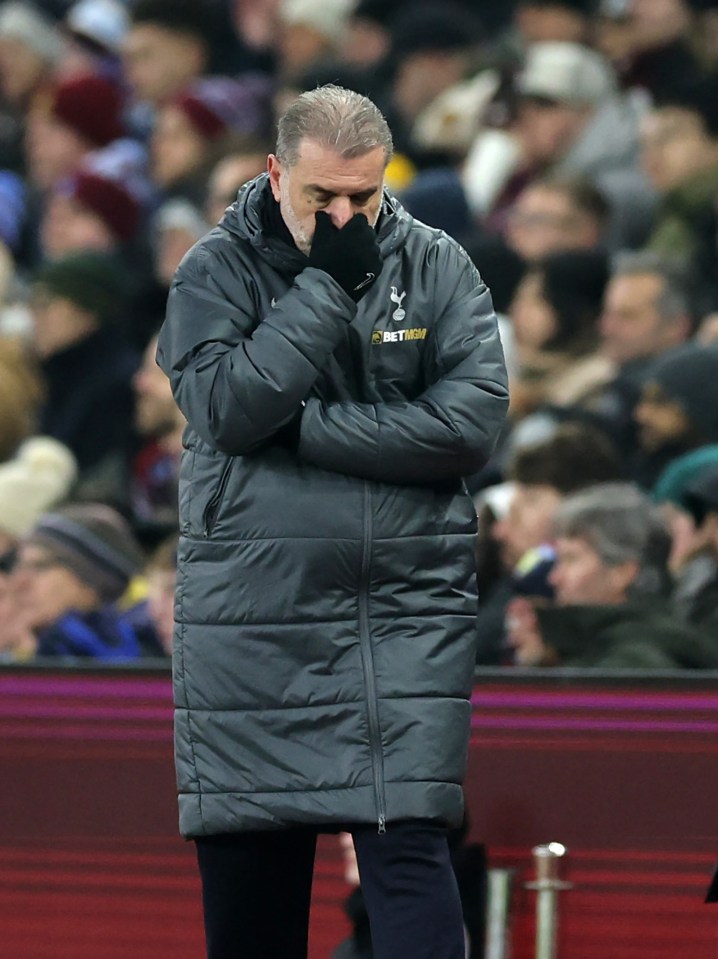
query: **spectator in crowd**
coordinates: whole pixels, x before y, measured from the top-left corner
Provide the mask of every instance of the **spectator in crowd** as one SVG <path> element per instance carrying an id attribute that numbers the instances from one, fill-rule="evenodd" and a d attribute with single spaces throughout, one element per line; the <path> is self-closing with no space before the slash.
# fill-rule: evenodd
<path id="1" fill-rule="evenodd" d="M 197 207 L 185 198 L 174 198 L 164 202 L 153 218 L 153 238 L 154 276 L 166 296 L 176 271 L 182 258 L 193 245 L 210 230 L 210 225 Z"/>
<path id="2" fill-rule="evenodd" d="M 511 402 L 510 411 L 513 418 L 520 418 L 543 406 L 570 406 L 576 404 L 607 382 L 612 372 L 612 366 L 606 357 L 597 353 L 599 339 L 597 324 L 608 274 L 608 267 L 605 254 L 589 251 L 556 252 L 533 264 L 520 281 L 510 310 L 516 353 L 516 370 L 510 382 Z"/>
<path id="3" fill-rule="evenodd" d="M 637 446 L 631 467 L 632 477 L 647 490 L 651 488 L 664 468 L 678 456 L 705 444 L 718 442 L 718 344 L 705 345 L 690 342 L 666 352 L 652 366 L 644 382 L 639 400 L 634 412 L 637 428 Z"/>
<path id="4" fill-rule="evenodd" d="M 555 41 L 577 43 L 585 43 L 590 39 L 591 25 L 592 0 L 518 0 L 515 6 L 513 21 L 516 29 L 524 45 Z"/>
<path id="5" fill-rule="evenodd" d="M 204 199 L 209 172 L 220 158 L 241 147 L 255 149 L 267 136 L 271 115 L 270 87 L 264 79 L 254 74 L 235 80 L 224 76 L 199 79 L 159 107 L 150 145 L 152 178 L 166 196 L 182 196 L 198 204 Z"/>
<path id="6" fill-rule="evenodd" d="M 18 0 L 11 0 L 0 5 L 0 168 L 23 172 L 25 165 L 23 149 L 26 116 L 35 97 L 52 83 L 52 78 L 63 52 L 61 36 L 55 24 L 35 5 Z"/>
<path id="7" fill-rule="evenodd" d="M 594 34 L 597 47 L 616 65 L 623 88 L 641 91 L 657 102 L 671 92 L 677 80 L 695 79 L 700 75 L 701 65 L 692 48 L 691 39 L 693 17 L 690 5 L 686 0 L 598 0 Z"/>
<path id="8" fill-rule="evenodd" d="M 121 255 L 125 245 L 136 239 L 141 225 L 142 211 L 140 199 L 127 182 L 94 170 L 88 165 L 60 181 L 50 193 L 41 216 L 39 231 L 39 246 L 42 259 L 55 260 L 76 252 L 89 251 Z"/>
<path id="9" fill-rule="evenodd" d="M 705 472 L 718 465 L 718 444 L 708 444 L 677 457 L 669 463 L 659 476 L 651 491 L 652 498 L 658 504 L 671 536 L 671 552 L 669 558 L 669 567 L 675 579 L 680 580 L 682 571 L 696 553 L 700 552 L 702 545 L 697 539 L 695 522 L 686 504 L 686 489 Z"/>
<path id="10" fill-rule="evenodd" d="M 577 43 L 536 43 L 528 48 L 526 61 L 514 80 L 518 97 L 516 119 L 509 130 L 485 130 L 477 137 L 463 167 L 462 180 L 472 212 L 492 229 L 504 231 L 509 212 L 523 188 L 545 174 L 580 175 L 590 180 L 604 195 L 611 210 L 610 245 L 634 245 L 641 242 L 649 227 L 654 195 L 638 164 L 639 123 L 641 111 L 635 103 L 618 93 L 613 69 L 594 51 Z"/>
<path id="11" fill-rule="evenodd" d="M 20 543 L 10 577 L 10 586 L 18 619 L 24 627 L 25 637 L 20 651 L 26 657 L 30 648 L 35 656 L 90 658 L 106 661 L 131 660 L 140 656 L 140 646 L 134 630 L 115 605 L 126 589 L 132 577 L 142 568 L 143 556 L 128 526 L 119 514 L 103 504 L 81 503 L 59 507 L 42 515 Z"/>
<path id="12" fill-rule="evenodd" d="M 74 173 L 91 152 L 106 146 L 124 136 L 122 95 L 116 84 L 98 75 L 86 74 L 67 78 L 55 84 L 44 97 L 36 99 L 29 114 L 26 141 L 26 162 L 31 185 L 42 194 L 56 185 L 61 179 Z"/>
<path id="13" fill-rule="evenodd" d="M 507 510 L 488 530 L 480 531 L 480 536 L 490 535 L 499 545 L 500 572 L 493 580 L 487 580 L 479 570 L 479 581 L 482 600 L 478 618 L 478 662 L 487 666 L 502 661 L 505 655 L 504 611 L 513 591 L 512 573 L 528 551 L 551 542 L 553 517 L 559 505 L 566 496 L 589 485 L 620 478 L 622 468 L 616 452 L 604 435 L 583 424 L 568 423 L 558 427 L 549 437 L 516 450 L 506 471 L 512 486 Z"/>
<path id="14" fill-rule="evenodd" d="M 700 470 L 686 487 L 683 501 L 695 525 L 696 549 L 695 558 L 702 561 L 700 567 L 694 564 L 691 578 L 685 577 L 673 596 L 673 609 L 678 618 L 701 628 L 715 640 L 718 623 L 718 464 L 714 459 L 713 466 Z"/>
<path id="15" fill-rule="evenodd" d="M 129 24 L 128 5 L 121 0 L 77 0 L 68 7 L 62 21 L 62 26 L 66 47 L 61 63 L 62 74 L 97 73 L 117 81 L 122 77 L 120 55 Z"/>
<path id="16" fill-rule="evenodd" d="M 505 236 L 509 246 L 527 261 L 537 261 L 553 253 L 566 250 L 596 250 L 603 247 L 610 211 L 604 195 L 588 179 L 556 175 L 541 178 L 530 184 L 520 193 L 508 216 Z"/>
<path id="17" fill-rule="evenodd" d="M 145 647 L 144 651 L 146 655 L 170 656 L 173 648 L 174 625 L 174 602 L 177 573 L 178 534 L 174 532 L 162 540 L 152 553 L 145 567 L 145 574 L 147 581 L 147 602 L 150 621 L 153 626 L 156 639 L 153 647 Z"/>
<path id="18" fill-rule="evenodd" d="M 624 252 L 615 259 L 605 294 L 603 309 L 599 319 L 600 349 L 603 355 L 614 364 L 615 374 L 605 388 L 594 395 L 584 405 L 609 434 L 625 456 L 631 456 L 636 444 L 633 412 L 640 395 L 643 382 L 651 366 L 660 354 L 690 339 L 693 322 L 693 309 L 689 277 L 685 269 L 674 261 L 648 251 Z"/>
<path id="19" fill-rule="evenodd" d="M 136 354 L 125 342 L 122 332 L 122 307 L 127 291 L 127 281 L 115 261 L 101 254 L 79 253 L 45 265 L 34 276 L 31 306 L 34 321 L 33 345 L 45 384 L 45 397 L 39 419 L 40 431 L 65 443 L 77 457 L 81 485 L 93 483 L 107 495 L 118 495 L 118 488 L 126 484 L 126 461 L 130 441 L 133 406 L 131 379 L 137 366 Z"/>
<path id="20" fill-rule="evenodd" d="M 689 262 L 697 256 L 699 243 L 705 239 L 706 222 L 712 220 L 718 189 L 718 72 L 688 87 L 679 84 L 644 119 L 642 129 L 642 162 L 646 173 L 661 198 L 653 229 L 648 241 L 650 248 L 667 255 L 684 257 Z"/>
<path id="21" fill-rule="evenodd" d="M 224 214 L 226 208 L 234 202 L 240 187 L 266 170 L 266 158 L 268 150 L 256 152 L 250 149 L 246 151 L 234 151 L 219 160 L 213 168 L 208 178 L 207 191 L 204 201 L 203 210 L 207 224 L 216 225 Z"/>
<path id="22" fill-rule="evenodd" d="M 177 489 L 182 438 L 186 420 L 175 403 L 168 379 L 155 361 L 158 337 L 154 336 L 146 348 L 142 362 L 133 379 L 135 398 L 135 430 L 143 442 L 133 461 L 131 487 L 131 507 L 135 528 L 146 536 L 166 535 L 177 526 Z"/>
<path id="23" fill-rule="evenodd" d="M 533 601 L 528 597 L 516 597 L 508 608 L 509 638 L 518 665 L 558 666 L 611 669 L 624 668 L 641 669 L 714 668 L 718 663 L 718 647 L 700 632 L 675 622 L 660 599 L 668 583 L 665 565 L 670 545 L 668 534 L 649 500 L 630 484 L 600 484 L 565 499 L 554 516 L 556 561 L 547 577 L 555 592 L 555 601 Z"/>
<path id="24" fill-rule="evenodd" d="M 136 102 L 152 110 L 170 101 L 191 84 L 202 77 L 231 70 L 235 75 L 243 71 L 243 62 L 238 52 L 239 40 L 224 16 L 221 4 L 208 0 L 138 0 L 130 7 L 130 26 L 123 47 L 123 60 L 126 79 Z M 138 123 L 151 126 L 151 117 L 137 118 Z"/>
<path id="25" fill-rule="evenodd" d="M 475 68 L 480 45 L 485 36 L 482 25 L 473 11 L 454 0 L 443 2 L 425 0 L 421 4 L 402 5 L 391 23 L 391 47 L 392 79 L 386 108 L 398 152 L 406 154 L 414 161 L 424 165 L 436 158 L 424 158 L 412 140 L 412 130 L 421 113 L 443 92 L 459 81 L 471 75 Z"/>
<path id="26" fill-rule="evenodd" d="M 22 442 L 32 435 L 38 428 L 39 419 L 43 396 L 43 387 L 37 367 L 24 343 L 16 338 L 0 337 L 0 463 L 13 456 Z"/>
<path id="27" fill-rule="evenodd" d="M 276 43 L 277 57 L 277 69 L 280 79 L 290 82 L 324 61 L 335 60 L 342 40 L 347 30 L 353 0 L 335 0 L 330 4 L 317 0 L 280 0 Z"/>
<path id="28" fill-rule="evenodd" d="M 701 447 L 673 460 L 660 475 L 652 491 L 652 498 L 658 503 L 671 534 L 671 549 L 669 564 L 673 579 L 671 603 L 674 614 L 681 620 L 706 628 L 718 623 L 718 592 L 717 588 L 718 565 L 703 511 L 690 496 L 695 484 L 701 484 L 704 477 L 718 470 L 718 443 Z"/>

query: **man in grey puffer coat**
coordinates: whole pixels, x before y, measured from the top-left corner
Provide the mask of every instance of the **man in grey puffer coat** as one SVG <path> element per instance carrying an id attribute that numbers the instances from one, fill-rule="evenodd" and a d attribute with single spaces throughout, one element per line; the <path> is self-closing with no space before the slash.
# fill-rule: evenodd
<path id="1" fill-rule="evenodd" d="M 393 143 L 385 120 L 369 99 L 329 85 L 301 95 L 280 120 L 276 154 L 268 158 L 268 172 L 247 184 L 219 225 L 192 249 L 176 272 L 157 354 L 188 423 L 180 480 L 180 540 L 175 639 L 176 754 L 182 834 L 197 841 L 209 959 L 306 957 L 311 876 L 317 832 L 346 829 L 354 836 L 376 959 L 462 959 L 464 951 L 460 909 L 443 830 L 462 818 L 462 781 L 467 754 L 477 604 L 474 561 L 475 513 L 461 479 L 487 462 L 509 405 L 504 362 L 489 293 L 464 251 L 446 235 L 414 221 L 382 186 Z"/>

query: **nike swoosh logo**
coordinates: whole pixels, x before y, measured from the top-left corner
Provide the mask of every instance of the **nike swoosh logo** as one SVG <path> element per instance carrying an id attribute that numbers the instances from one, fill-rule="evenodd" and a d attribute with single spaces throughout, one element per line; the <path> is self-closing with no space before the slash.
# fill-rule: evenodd
<path id="1" fill-rule="evenodd" d="M 357 285 L 354 289 L 354 291 L 358 291 L 362 289 L 371 283 L 376 278 L 376 274 L 371 272 L 367 272 L 365 279 Z"/>

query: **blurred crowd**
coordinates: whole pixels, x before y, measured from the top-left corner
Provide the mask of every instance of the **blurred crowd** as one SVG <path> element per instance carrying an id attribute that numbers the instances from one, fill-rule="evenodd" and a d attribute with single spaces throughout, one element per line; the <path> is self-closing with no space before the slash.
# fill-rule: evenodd
<path id="1" fill-rule="evenodd" d="M 0 659 L 17 662 L 49 657 L 127 660 L 170 655 L 177 534 L 177 484 L 184 423 L 153 357 L 168 288 L 180 259 L 221 217 L 244 183 L 264 170 L 278 115 L 299 92 L 330 81 L 368 94 L 387 115 L 396 143 L 386 182 L 411 214 L 461 241 L 492 291 L 510 374 L 511 406 L 506 431 L 488 467 L 467 481 L 481 519 L 477 552 L 482 599 L 478 664 L 623 668 L 718 668 L 718 0 L 34 0 L 0 1 Z"/>

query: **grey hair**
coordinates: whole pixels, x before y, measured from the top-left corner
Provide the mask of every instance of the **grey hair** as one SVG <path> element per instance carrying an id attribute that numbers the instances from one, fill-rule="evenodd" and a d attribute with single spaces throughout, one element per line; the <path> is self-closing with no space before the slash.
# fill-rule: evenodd
<path id="1" fill-rule="evenodd" d="M 671 544 L 669 532 L 659 511 L 652 501 L 633 484 L 617 482 L 597 484 L 567 497 L 557 510 L 553 526 L 555 536 L 582 539 L 589 543 L 606 566 L 615 566 L 635 560 L 639 568 L 638 576 L 631 587 L 631 592 L 655 595 L 666 591 L 670 585 L 667 564 Z"/>
<path id="2" fill-rule="evenodd" d="M 348 159 L 363 155 L 378 147 L 384 150 L 385 165 L 391 160 L 393 153 L 393 140 L 387 121 L 373 102 L 361 94 L 333 84 L 327 84 L 301 94 L 288 108 L 278 122 L 276 154 L 281 163 L 291 167 L 298 161 L 300 145 L 304 139 L 310 139 L 335 151 L 341 158 Z"/>
<path id="3" fill-rule="evenodd" d="M 691 292 L 691 279 L 690 272 L 684 261 L 649 250 L 624 251 L 616 255 L 612 264 L 611 277 L 644 275 L 645 274 L 658 275 L 663 282 L 661 291 L 656 302 L 657 310 L 662 318 L 668 321 L 693 315 L 693 300 Z"/>

